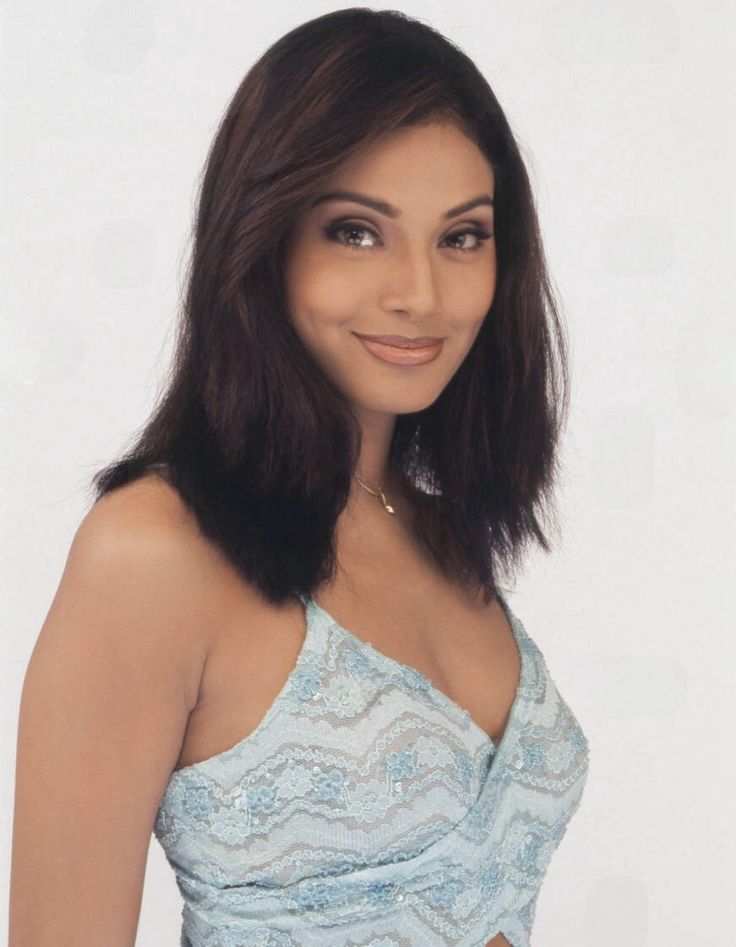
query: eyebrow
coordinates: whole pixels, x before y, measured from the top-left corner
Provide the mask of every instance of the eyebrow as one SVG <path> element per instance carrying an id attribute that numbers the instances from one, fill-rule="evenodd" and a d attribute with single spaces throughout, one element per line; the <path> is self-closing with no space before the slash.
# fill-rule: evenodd
<path id="1" fill-rule="evenodd" d="M 376 211 L 391 218 L 396 218 L 401 215 L 401 211 L 389 203 L 355 191 L 338 190 L 327 193 L 320 196 L 313 202 L 312 207 L 328 201 L 345 200 L 363 204 Z M 444 220 L 464 213 L 477 206 L 485 205 L 493 206 L 494 200 L 490 195 L 483 193 L 448 210 L 442 215 Z"/>

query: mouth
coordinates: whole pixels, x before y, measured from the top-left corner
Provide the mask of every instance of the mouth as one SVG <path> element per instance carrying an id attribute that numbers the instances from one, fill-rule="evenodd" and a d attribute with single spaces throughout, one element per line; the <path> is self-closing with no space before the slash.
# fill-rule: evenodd
<path id="1" fill-rule="evenodd" d="M 374 357 L 382 362 L 400 366 L 414 366 L 423 365 L 436 359 L 442 350 L 444 338 L 433 339 L 431 344 L 427 345 L 424 338 L 410 339 L 405 337 L 387 336 L 372 337 L 364 336 L 354 333 L 365 349 Z M 382 340 L 387 339 L 399 339 L 402 344 L 388 343 Z"/>
<path id="2" fill-rule="evenodd" d="M 443 341 L 443 337 L 408 337 L 396 335 L 367 335 L 358 333 L 354 333 L 358 338 L 372 342 L 404 349 L 427 348 L 434 347 L 438 345 Z"/>

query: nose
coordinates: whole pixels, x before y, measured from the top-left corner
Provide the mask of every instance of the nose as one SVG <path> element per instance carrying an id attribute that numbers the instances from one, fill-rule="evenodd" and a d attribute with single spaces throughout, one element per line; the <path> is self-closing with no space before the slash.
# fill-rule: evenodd
<path id="1" fill-rule="evenodd" d="M 436 311 L 438 300 L 436 277 L 429 252 L 420 248 L 408 245 L 393 252 L 384 274 L 380 296 L 380 305 L 387 310 L 403 310 L 417 317 L 429 316 Z"/>

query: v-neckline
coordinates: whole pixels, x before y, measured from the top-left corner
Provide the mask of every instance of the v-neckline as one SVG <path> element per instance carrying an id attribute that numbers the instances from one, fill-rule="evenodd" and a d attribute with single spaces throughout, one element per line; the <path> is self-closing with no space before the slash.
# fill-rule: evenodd
<path id="1" fill-rule="evenodd" d="M 498 758 L 501 752 L 505 753 L 516 729 L 528 670 L 526 649 L 522 642 L 522 633 L 508 605 L 499 593 L 498 600 L 502 607 L 516 644 L 519 655 L 519 678 L 505 728 L 500 740 L 497 744 L 467 710 L 434 684 L 430 678 L 416 668 L 386 654 L 342 625 L 322 606 L 312 596 L 300 596 L 307 610 L 311 607 L 353 642 L 371 654 L 387 667 L 393 670 L 408 672 L 419 677 L 425 684 L 426 689 L 443 702 L 460 718 L 467 721 L 469 727 L 489 753 L 494 756 L 494 770 L 498 765 Z M 307 634 L 309 629 L 309 618 L 307 614 Z"/>

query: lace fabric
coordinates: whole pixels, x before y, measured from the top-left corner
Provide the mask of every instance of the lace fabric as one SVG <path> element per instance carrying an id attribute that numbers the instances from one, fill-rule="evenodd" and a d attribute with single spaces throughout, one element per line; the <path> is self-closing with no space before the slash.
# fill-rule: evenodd
<path id="1" fill-rule="evenodd" d="M 483 947 L 499 932 L 515 947 L 528 947 L 540 886 L 550 860 L 580 802 L 588 770 L 588 740 L 550 676 L 543 655 L 506 603 L 501 600 L 518 646 L 521 664 L 519 682 L 503 738 L 497 747 L 472 717 L 416 670 L 383 654 L 345 629 L 311 598 L 306 598 L 306 636 L 292 672 L 257 728 L 227 751 L 171 773 L 153 826 L 184 900 L 180 947 Z"/>

